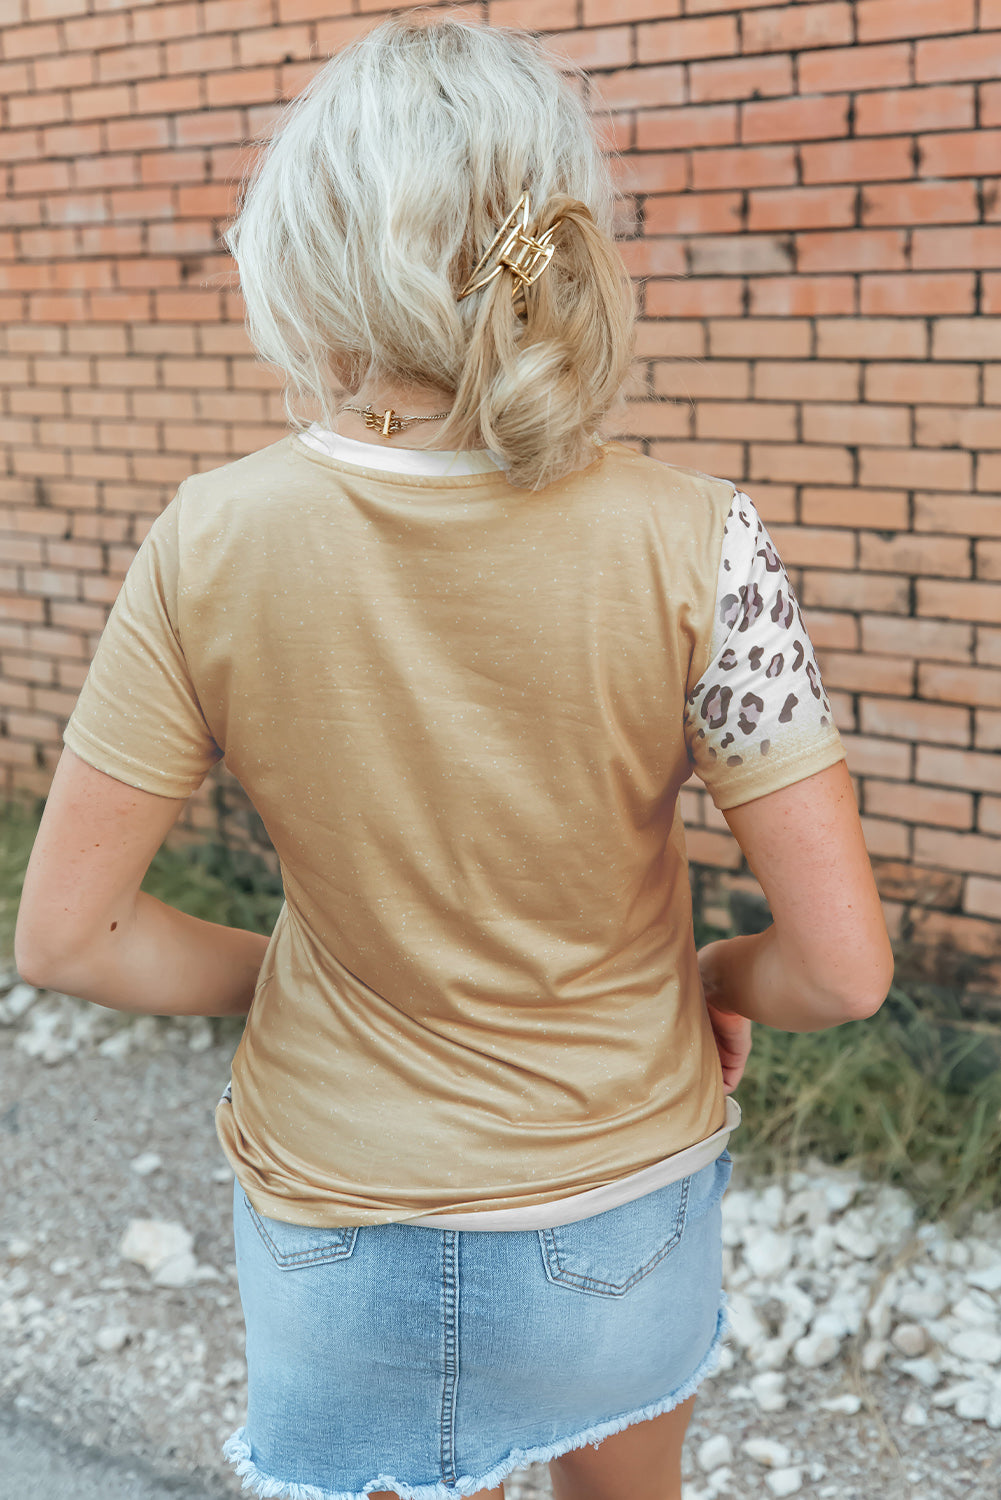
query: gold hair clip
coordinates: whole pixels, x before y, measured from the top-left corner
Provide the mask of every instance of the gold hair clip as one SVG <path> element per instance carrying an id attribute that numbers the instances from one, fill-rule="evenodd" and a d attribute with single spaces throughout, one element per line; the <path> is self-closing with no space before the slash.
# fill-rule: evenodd
<path id="1" fill-rule="evenodd" d="M 512 273 L 512 297 L 516 297 L 527 286 L 533 284 L 547 267 L 554 252 L 553 237 L 563 218 L 557 218 L 544 233 L 536 237 L 530 232 L 531 212 L 529 194 L 525 192 L 504 222 L 458 295 L 458 301 L 485 286 L 505 269 Z M 496 263 L 484 274 L 480 274 L 494 257 Z"/>

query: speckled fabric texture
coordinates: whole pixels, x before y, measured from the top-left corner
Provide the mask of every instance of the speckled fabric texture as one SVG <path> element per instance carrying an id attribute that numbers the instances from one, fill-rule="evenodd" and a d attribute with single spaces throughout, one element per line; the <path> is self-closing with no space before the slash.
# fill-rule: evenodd
<path id="1" fill-rule="evenodd" d="M 724 529 L 733 525 L 733 484 L 604 443 L 591 466 L 537 493 L 514 490 L 498 471 L 448 476 L 391 473 L 336 459 L 292 436 L 222 468 L 187 479 L 138 552 L 65 736 L 68 745 L 100 770 L 153 793 L 187 796 L 221 753 L 258 808 L 281 860 L 286 895 L 217 1122 L 223 1147 L 255 1209 L 278 1220 L 327 1226 L 387 1223 L 423 1213 L 494 1210 L 552 1202 L 637 1172 L 710 1135 L 724 1124 L 722 1081 L 697 970 L 678 791 L 696 764 L 722 805 L 762 795 L 826 767 L 843 755 L 833 725 L 796 721 L 794 754 L 781 754 L 778 736 L 739 767 L 702 757 L 697 729 L 727 733 L 705 696 L 712 666 Z"/>

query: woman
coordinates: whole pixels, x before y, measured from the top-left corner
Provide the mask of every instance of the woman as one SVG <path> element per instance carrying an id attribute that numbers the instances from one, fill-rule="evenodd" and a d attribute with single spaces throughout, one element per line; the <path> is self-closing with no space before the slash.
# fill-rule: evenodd
<path id="1" fill-rule="evenodd" d="M 383 24 L 327 65 L 284 116 L 230 231 L 255 345 L 322 414 L 277 443 L 183 484 L 136 555 L 71 721 L 26 882 L 16 944 L 22 975 L 119 1009 L 250 1017 L 216 1118 L 234 1174 L 236 1251 L 247 1327 L 250 1413 L 226 1451 L 256 1493 L 298 1500 L 501 1498 L 505 1474 L 526 1460 L 550 1460 L 557 1500 L 669 1500 L 680 1495 L 680 1449 L 695 1387 L 712 1366 L 721 1323 L 719 1207 L 751 1022 L 809 1031 L 873 1013 L 888 987 L 891 958 L 841 749 L 796 601 L 751 500 L 726 480 L 657 463 L 594 434 L 618 396 L 630 357 L 631 307 L 611 233 L 612 189 L 582 105 L 534 40 L 519 33 L 407 17 Z M 271 940 L 181 916 L 138 890 L 151 857 L 212 764 L 223 754 L 259 810 L 281 860 L 287 900 Z M 678 790 L 694 767 L 710 789 L 771 902 L 773 927 L 694 950 Z"/>

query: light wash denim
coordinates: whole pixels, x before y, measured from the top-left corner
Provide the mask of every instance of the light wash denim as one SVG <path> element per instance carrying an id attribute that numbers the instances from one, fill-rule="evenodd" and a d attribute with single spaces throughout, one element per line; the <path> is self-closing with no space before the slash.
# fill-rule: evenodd
<path id="1" fill-rule="evenodd" d="M 505 1232 L 390 1225 L 314 1229 L 259 1216 L 237 1184 L 234 1203 L 237 1267 L 247 1329 L 249 1418 L 223 1450 L 253 1493 L 285 1500 L 361 1500 L 372 1490 L 391 1490 L 409 1500 L 454 1500 L 497 1485 L 517 1466 L 554 1457 L 664 1412 L 686 1399 L 715 1365 L 722 1324 L 720 1203 L 732 1169 L 726 1152 L 695 1174 L 617 1208 L 559 1228 Z"/>

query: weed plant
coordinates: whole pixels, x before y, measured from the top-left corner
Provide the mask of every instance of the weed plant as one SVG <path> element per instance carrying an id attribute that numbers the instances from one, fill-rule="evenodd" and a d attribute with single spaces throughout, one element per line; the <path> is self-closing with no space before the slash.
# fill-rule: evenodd
<path id="1" fill-rule="evenodd" d="M 751 1058 L 737 1094 L 745 1122 L 733 1141 L 734 1152 L 753 1173 L 780 1175 L 813 1159 L 853 1166 L 867 1177 L 907 1188 L 926 1217 L 965 1218 L 975 1210 L 1001 1208 L 1001 1031 L 963 1018 L 957 1005 L 945 1004 L 940 986 L 923 989 L 917 981 L 895 988 L 876 1017 L 818 1033 L 792 1034 L 756 1027 Z M 143 887 L 160 899 L 202 919 L 269 932 L 283 902 L 281 881 L 258 855 L 212 843 L 164 848 L 154 860 Z M 38 811 L 13 806 L 0 814 L 0 955 L 11 952 L 14 922 L 25 867 L 38 822 Z M 726 935 L 697 923 L 698 942 Z"/>

